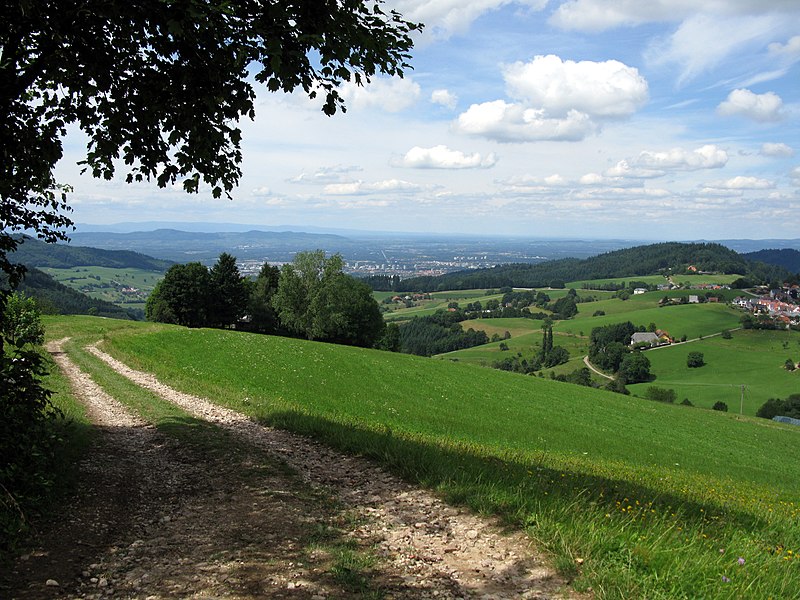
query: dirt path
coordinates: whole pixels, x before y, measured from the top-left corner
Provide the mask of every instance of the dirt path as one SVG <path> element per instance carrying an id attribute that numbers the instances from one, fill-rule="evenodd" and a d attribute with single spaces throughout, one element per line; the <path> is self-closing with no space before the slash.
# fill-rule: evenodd
<path id="1" fill-rule="evenodd" d="M 106 394 L 54 346 L 53 353 L 103 432 L 82 470 L 81 494 L 65 512 L 69 517 L 41 540 L 41 547 L 17 563 L 11 597 L 18 598 L 294 598 L 563 598 L 564 584 L 532 551 L 529 540 L 520 533 L 503 535 L 495 524 L 445 504 L 428 492 L 410 487 L 364 460 L 343 455 L 297 435 L 260 426 L 240 414 L 170 388 L 148 374 L 132 370 L 95 347 L 89 350 L 123 375 L 206 422 L 203 436 L 223 436 L 225 451 L 212 452 L 176 442 L 139 419 Z M 342 548 L 376 558 L 362 573 L 342 573 L 335 561 Z"/>
<path id="2" fill-rule="evenodd" d="M 588 355 L 583 357 L 583 361 L 586 366 L 592 371 L 596 374 L 602 377 L 611 380 L 615 378 L 608 375 L 597 369 L 590 361 Z"/>

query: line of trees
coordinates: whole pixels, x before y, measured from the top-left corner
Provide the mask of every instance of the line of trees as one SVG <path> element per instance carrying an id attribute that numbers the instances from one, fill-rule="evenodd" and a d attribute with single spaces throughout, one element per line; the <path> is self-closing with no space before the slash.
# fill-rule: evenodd
<path id="1" fill-rule="evenodd" d="M 376 346 L 384 333 L 385 327 L 379 308 L 368 285 L 343 273 L 344 262 L 339 254 L 326 258 L 324 250 L 297 253 L 293 262 L 279 268 L 265 263 L 254 282 L 240 275 L 234 256 L 222 253 L 210 270 L 198 262 L 172 266 L 152 292 L 146 304 L 147 320 L 197 327 L 237 328 L 261 333 L 287 335 L 321 341 L 366 347 Z"/>

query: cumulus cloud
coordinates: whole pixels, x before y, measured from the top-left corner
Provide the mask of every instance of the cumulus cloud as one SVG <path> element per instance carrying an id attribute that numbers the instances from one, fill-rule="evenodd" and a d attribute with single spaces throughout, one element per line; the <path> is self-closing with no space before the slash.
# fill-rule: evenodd
<path id="1" fill-rule="evenodd" d="M 272 195 L 272 192 L 270 188 L 266 186 L 262 186 L 251 191 L 251 195 L 257 197 L 267 197 Z"/>
<path id="2" fill-rule="evenodd" d="M 541 10 L 547 4 L 547 0 L 395 0 L 391 4 L 406 18 L 410 20 L 425 23 L 424 35 L 439 39 L 445 39 L 456 33 L 464 33 L 472 23 L 483 14 L 510 4 L 514 4 L 526 6 L 533 10 Z"/>
<path id="3" fill-rule="evenodd" d="M 498 160 L 494 152 L 484 156 L 479 153 L 465 154 L 461 151 L 453 150 L 442 144 L 431 148 L 413 147 L 397 162 L 397 166 L 413 168 L 442 169 L 468 169 L 493 167 Z"/>
<path id="4" fill-rule="evenodd" d="M 329 184 L 324 189 L 324 193 L 328 195 L 343 195 L 347 196 L 360 195 L 365 195 L 379 193 L 410 193 L 423 190 L 423 186 L 406 181 L 394 179 L 372 182 L 357 181 L 353 182 Z"/>
<path id="5" fill-rule="evenodd" d="M 452 110 L 456 107 L 458 101 L 458 97 L 445 89 L 437 89 L 432 92 L 430 100 L 432 103 L 440 105 Z"/>
<path id="6" fill-rule="evenodd" d="M 782 120 L 784 116 L 782 98 L 773 92 L 767 92 L 763 94 L 756 94 L 747 89 L 736 89 L 731 92 L 726 100 L 718 105 L 717 110 L 722 116 L 743 116 L 759 122 L 773 122 Z"/>
<path id="7" fill-rule="evenodd" d="M 711 182 L 707 184 L 707 188 L 727 190 L 756 190 L 771 189 L 775 187 L 775 183 L 765 179 L 749 176 L 738 176 L 726 180 Z"/>
<path id="8" fill-rule="evenodd" d="M 782 143 L 764 143 L 761 148 L 760 154 L 771 157 L 790 157 L 794 155 L 794 149 L 786 144 Z"/>
<path id="9" fill-rule="evenodd" d="M 376 108 L 389 112 L 399 112 L 408 108 L 417 102 L 421 93 L 420 86 L 410 78 L 388 78 L 374 78 L 371 83 L 364 86 L 360 86 L 354 83 L 347 83 L 340 88 L 340 93 L 348 107 L 357 110 L 363 109 Z"/>
<path id="10" fill-rule="evenodd" d="M 564 118 L 549 118 L 543 109 L 526 108 L 519 104 L 509 104 L 502 100 L 480 104 L 473 104 L 466 112 L 459 115 L 455 127 L 461 133 L 482 136 L 502 142 L 523 142 L 549 140 L 568 141 L 577 141 L 596 131 L 597 127 L 586 114 L 575 110 L 569 111 Z"/>
<path id="11" fill-rule="evenodd" d="M 514 101 L 498 100 L 471 105 L 469 109 L 458 117 L 454 128 L 463 133 L 478 135 L 505 142 L 518 142 L 548 140 L 577 141 L 595 133 L 604 119 L 628 117 L 644 105 L 648 98 L 648 84 L 636 69 L 614 60 L 602 62 L 561 60 L 557 55 L 537 56 L 527 63 L 519 62 L 506 66 L 503 71 L 508 96 Z"/>
<path id="12" fill-rule="evenodd" d="M 648 101 L 648 83 L 635 68 L 614 60 L 600 62 L 563 60 L 556 55 L 538 56 L 526 63 L 517 62 L 504 68 L 504 77 L 509 95 L 533 107 L 541 108 L 554 116 L 563 116 L 573 109 L 595 117 L 623 117 L 631 115 Z"/>
<path id="13" fill-rule="evenodd" d="M 626 159 L 618 162 L 615 166 L 610 168 L 605 171 L 605 175 L 609 177 L 640 179 L 655 178 L 663 176 L 666 172 L 661 169 L 644 168 L 633 166 Z"/>
<path id="14" fill-rule="evenodd" d="M 714 145 L 706 145 L 691 151 L 680 148 L 674 148 L 664 152 L 642 151 L 634 161 L 634 166 L 647 169 L 662 170 L 679 170 L 690 171 L 723 167 L 728 162 L 728 155 L 726 151 Z"/>
<path id="15" fill-rule="evenodd" d="M 794 167 L 790 172 L 789 175 L 795 185 L 800 185 L 800 166 L 796 166 L 798 167 Z"/>

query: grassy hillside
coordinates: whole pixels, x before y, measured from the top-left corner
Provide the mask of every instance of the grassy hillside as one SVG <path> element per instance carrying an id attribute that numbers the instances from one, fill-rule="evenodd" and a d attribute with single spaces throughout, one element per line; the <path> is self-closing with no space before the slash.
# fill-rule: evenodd
<path id="1" fill-rule="evenodd" d="M 679 400 L 687 398 L 697 406 L 709 408 L 717 401 L 726 402 L 730 411 L 738 413 L 743 405 L 744 414 L 753 415 L 768 398 L 784 398 L 800 389 L 800 371 L 789 372 L 782 367 L 788 357 L 796 362 L 800 361 L 800 332 L 741 330 L 733 332 L 731 340 L 717 336 L 686 345 L 681 344 L 649 351 L 647 355 L 652 365 L 651 371 L 658 375 L 652 384 L 639 384 L 630 386 L 632 393 L 643 395 L 648 385 L 654 385 L 675 390 Z M 698 368 L 687 368 L 687 354 L 694 351 L 703 352 L 705 366 Z M 745 385 L 743 402 L 740 385 Z"/>
<path id="2" fill-rule="evenodd" d="M 577 386 L 430 359 L 273 337 L 76 317 L 48 319 L 48 336 L 74 335 L 76 342 L 103 339 L 106 349 L 133 366 L 153 372 L 179 389 L 207 397 L 271 424 L 315 436 L 326 443 L 375 458 L 410 479 L 434 487 L 452 501 L 502 515 L 513 526 L 523 528 L 552 553 L 560 570 L 574 577 L 577 589 L 591 588 L 598 598 L 675 598 L 788 597 L 800 588 L 800 569 L 794 556 L 800 551 L 800 471 L 792 467 L 800 460 L 799 429 L 767 421 L 640 400 Z"/>
<path id="3" fill-rule="evenodd" d="M 134 307 L 143 310 L 146 299 L 152 291 L 158 281 L 163 278 L 163 272 L 157 271 L 129 268 L 117 268 L 93 266 L 66 268 L 45 268 L 41 269 L 57 281 L 92 298 L 116 304 L 123 307 Z"/>

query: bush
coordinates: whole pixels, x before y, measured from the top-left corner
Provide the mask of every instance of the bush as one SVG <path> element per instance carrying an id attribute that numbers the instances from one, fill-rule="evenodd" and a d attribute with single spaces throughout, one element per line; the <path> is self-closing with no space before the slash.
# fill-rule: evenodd
<path id="1" fill-rule="evenodd" d="M 705 365 L 704 361 L 704 357 L 703 353 L 695 351 L 696 352 L 690 352 L 687 357 L 687 367 L 692 368 L 697 368 L 701 367 Z"/>
<path id="2" fill-rule="evenodd" d="M 684 406 L 688 406 L 690 407 L 694 406 L 692 402 L 687 398 L 684 398 L 680 404 Z"/>
<path id="3" fill-rule="evenodd" d="M 771 419 L 776 416 L 785 416 L 800 419 L 800 394 L 792 394 L 786 399 L 770 398 L 756 411 L 756 416 L 764 418 Z"/>
<path id="4" fill-rule="evenodd" d="M 727 340 L 728 339 L 732 339 L 732 335 L 731 331 L 727 330 L 724 330 L 721 335 L 722 338 Z"/>
<path id="5" fill-rule="evenodd" d="M 0 559 L 13 548 L 28 527 L 26 515 L 43 504 L 54 482 L 54 466 L 60 441 L 53 424 L 63 416 L 50 402 L 50 392 L 42 387 L 41 379 L 45 373 L 42 357 L 34 346 L 42 343 L 44 332 L 35 302 L 15 294 L 2 298 L 6 303 L 2 316 L 0 351 L 0 453 L 2 460 L 0 464 Z"/>
<path id="6" fill-rule="evenodd" d="M 728 411 L 728 407 L 726 403 L 721 401 L 717 401 L 712 407 L 713 410 L 718 411 L 726 412 Z"/>
<path id="7" fill-rule="evenodd" d="M 660 388 L 655 386 L 648 386 L 646 393 L 646 398 L 655 401 L 669 403 L 675 403 L 677 396 L 675 390 L 671 389 Z"/>

